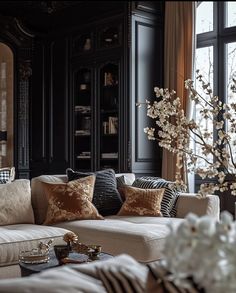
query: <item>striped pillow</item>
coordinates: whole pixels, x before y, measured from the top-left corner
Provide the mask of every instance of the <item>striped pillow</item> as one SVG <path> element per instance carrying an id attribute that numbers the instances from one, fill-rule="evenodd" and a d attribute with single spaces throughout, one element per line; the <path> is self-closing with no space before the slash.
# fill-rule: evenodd
<path id="1" fill-rule="evenodd" d="M 91 175 L 96 175 L 96 178 L 94 190 L 92 203 L 94 204 L 98 211 L 102 216 L 106 216 L 113 215 L 117 214 L 120 209 L 122 205 L 122 201 L 119 193 L 117 189 L 117 184 L 114 169 L 108 169 L 94 172 L 94 173 L 90 172 L 86 173 L 74 171 L 72 169 L 68 168 L 66 171 L 67 176 L 69 181 L 74 180 L 85 177 Z"/>
<path id="2" fill-rule="evenodd" d="M 147 269 L 142 265 L 137 265 L 136 267 L 132 265 L 127 265 L 123 264 L 122 266 L 118 266 L 117 264 L 113 264 L 113 266 L 109 266 L 97 267 L 97 273 L 100 280 L 102 281 L 105 288 L 108 293 L 141 293 L 145 292 L 147 272 Z"/>
<path id="3" fill-rule="evenodd" d="M 166 188 L 165 189 L 165 190 L 161 204 L 161 211 L 163 216 L 166 217 L 175 217 L 176 215 L 176 203 L 179 195 L 178 191 L 171 187 L 169 185 L 174 183 L 158 177 L 152 177 L 144 176 L 139 178 L 138 178 L 133 182 L 132 186 L 139 188 L 154 189 Z"/>
<path id="4" fill-rule="evenodd" d="M 146 286 L 145 291 L 147 293 L 152 293 L 156 292 L 165 293 L 203 293 L 205 292 L 204 288 L 200 288 L 193 280 L 191 277 L 186 278 L 187 284 L 178 280 L 175 283 L 175 279 L 172 277 L 170 272 L 166 270 L 165 266 L 163 266 L 162 261 L 156 261 L 151 263 L 147 264 L 149 271 L 147 278 Z"/>

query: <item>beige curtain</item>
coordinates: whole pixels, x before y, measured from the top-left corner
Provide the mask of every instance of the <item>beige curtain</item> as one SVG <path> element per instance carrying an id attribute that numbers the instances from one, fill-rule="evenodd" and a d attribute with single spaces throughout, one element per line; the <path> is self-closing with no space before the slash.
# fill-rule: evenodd
<path id="1" fill-rule="evenodd" d="M 184 81 L 189 78 L 193 78 L 193 63 L 195 48 L 195 11 L 196 13 L 195 2 L 174 1 L 172 2 L 167 1 L 165 4 L 165 29 L 164 52 L 164 84 L 165 88 L 174 89 L 181 100 L 184 110 L 189 114 L 189 105 L 188 94 L 184 87 Z M 175 180 L 176 171 L 177 171 L 176 165 L 177 157 L 163 148 L 162 173 L 162 177 L 171 181 Z M 182 173 L 182 177 L 187 184 L 187 175 L 183 167 Z"/>

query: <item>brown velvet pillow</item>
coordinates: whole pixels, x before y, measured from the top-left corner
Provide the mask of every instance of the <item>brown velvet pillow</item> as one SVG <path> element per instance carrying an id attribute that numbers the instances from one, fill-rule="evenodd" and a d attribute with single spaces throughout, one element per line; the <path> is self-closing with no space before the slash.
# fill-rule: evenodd
<path id="1" fill-rule="evenodd" d="M 87 219 L 104 219 L 98 212 L 96 208 L 92 203 L 93 194 L 95 181 L 95 176 L 94 175 L 71 181 L 67 183 L 52 183 L 42 182 L 48 199 L 48 207 L 46 219 L 43 224 L 52 224 L 60 222 L 67 221 Z"/>
<path id="2" fill-rule="evenodd" d="M 161 209 L 161 203 L 165 189 L 164 188 L 158 189 L 144 189 L 128 186 L 122 188 L 125 197 L 125 201 L 120 210 L 118 214 L 120 216 L 162 216 Z"/>

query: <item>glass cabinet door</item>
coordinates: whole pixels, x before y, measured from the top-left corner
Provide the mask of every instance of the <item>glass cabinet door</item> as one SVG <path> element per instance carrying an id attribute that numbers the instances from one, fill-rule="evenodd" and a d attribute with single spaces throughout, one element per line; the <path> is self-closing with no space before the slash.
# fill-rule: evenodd
<path id="1" fill-rule="evenodd" d="M 111 168 L 118 170 L 119 137 L 119 97 L 119 68 L 118 64 L 114 63 L 108 63 L 100 68 L 100 169 Z"/>
<path id="2" fill-rule="evenodd" d="M 92 72 L 91 68 L 80 68 L 74 75 L 74 144 L 75 166 L 76 170 L 91 170 L 91 160 L 92 156 L 91 151 L 91 133 L 93 133 L 92 124 L 92 116 L 91 93 L 91 78 Z"/>

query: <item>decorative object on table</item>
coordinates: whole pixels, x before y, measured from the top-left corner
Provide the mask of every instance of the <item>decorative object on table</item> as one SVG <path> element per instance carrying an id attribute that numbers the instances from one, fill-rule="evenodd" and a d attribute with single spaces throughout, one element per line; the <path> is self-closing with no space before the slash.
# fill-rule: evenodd
<path id="1" fill-rule="evenodd" d="M 59 263 L 59 265 L 63 264 L 63 259 L 67 258 L 69 255 L 70 250 L 68 246 L 69 245 L 54 245 L 54 249 L 55 255 Z"/>
<path id="2" fill-rule="evenodd" d="M 95 260 L 99 259 L 99 256 L 101 252 L 102 248 L 100 245 L 88 245 L 88 250 L 86 254 L 87 254 L 90 260 Z"/>
<path id="3" fill-rule="evenodd" d="M 78 242 L 78 243 L 73 245 L 73 251 L 81 254 L 85 254 L 89 256 L 89 258 L 97 258 L 101 252 L 102 248 L 100 245 L 86 245 L 82 243 Z"/>
<path id="4" fill-rule="evenodd" d="M 19 261 L 25 263 L 34 264 L 38 264 L 48 262 L 50 258 L 49 255 L 49 250 L 53 241 L 53 238 L 46 243 L 40 242 L 37 248 L 34 248 L 30 250 L 21 251 L 19 255 Z"/>
<path id="5" fill-rule="evenodd" d="M 102 250 L 100 245 L 87 245 L 79 242 L 79 237 L 73 232 L 68 232 L 63 236 L 63 240 L 67 243 L 68 251 L 71 252 L 75 252 L 80 254 L 84 254 L 88 256 L 89 256 L 90 259 L 95 259 L 98 257 Z M 66 258 L 68 256 L 67 254 Z"/>
<path id="6" fill-rule="evenodd" d="M 63 240 L 66 242 L 69 249 L 69 251 L 71 251 L 73 247 L 73 245 L 77 243 L 78 241 L 78 235 L 76 235 L 76 234 L 72 232 L 70 232 L 66 233 L 63 237 Z"/>
<path id="7" fill-rule="evenodd" d="M 194 287 L 196 291 L 187 291 L 191 292 L 236 292 L 236 251 L 235 247 L 236 243 L 236 223 L 230 213 L 225 211 L 221 213 L 221 218 L 219 221 L 209 216 L 205 216 L 199 217 L 193 214 L 189 214 L 186 218 L 177 228 L 170 225 L 170 232 L 167 236 L 163 248 L 163 254 L 166 257 L 161 261 L 162 266 L 168 273 L 166 280 L 171 282 L 181 289 L 189 289 Z M 157 272 L 152 265 L 152 274 L 158 276 L 159 265 L 157 265 Z"/>
<path id="8" fill-rule="evenodd" d="M 232 195 L 236 195 L 236 179 L 235 175 L 236 165 L 236 149 L 235 151 L 236 139 L 235 135 L 236 129 L 236 103 L 234 102 L 236 90 L 236 80 L 232 78 L 232 83 L 230 87 L 232 95 L 228 97 L 228 103 L 222 103 L 219 97 L 214 95 L 209 83 L 204 81 L 202 75 L 197 71 L 196 81 L 198 92 L 194 87 L 194 82 L 189 79 L 185 81 L 185 87 L 190 93 L 190 98 L 196 105 L 198 120 L 188 119 L 182 108 L 181 103 L 174 90 L 165 89 L 156 87 L 154 89 L 157 99 L 152 103 L 146 100 L 147 110 L 147 115 L 156 121 L 157 126 L 159 130 L 157 136 L 155 133 L 155 128 L 146 127 L 144 130 L 150 140 L 157 140 L 160 146 L 177 155 L 177 163 L 176 184 L 181 187 L 186 187 L 182 179 L 180 171 L 187 162 L 187 171 L 198 175 L 203 179 L 210 179 L 215 178 L 217 182 L 205 183 L 201 184 L 199 194 L 204 195 L 213 193 L 217 190 L 221 192 L 227 190 L 231 190 Z M 213 142 L 213 130 L 216 129 L 217 135 L 217 139 Z M 233 176 L 230 181 L 226 180 L 228 175 Z M 136 103 L 139 106 L 143 103 Z"/>

